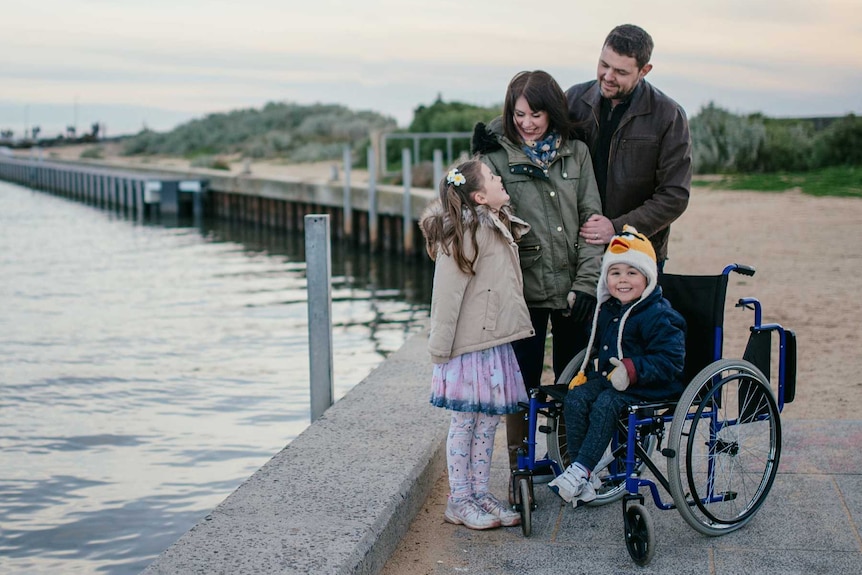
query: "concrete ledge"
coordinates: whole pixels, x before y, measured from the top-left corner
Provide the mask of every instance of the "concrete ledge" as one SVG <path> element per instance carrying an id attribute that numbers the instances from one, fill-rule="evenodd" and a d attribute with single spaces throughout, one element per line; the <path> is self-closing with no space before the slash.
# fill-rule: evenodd
<path id="1" fill-rule="evenodd" d="M 413 336 L 402 347 L 332 407 L 142 572 L 146 575 L 187 573 L 216 574 L 274 573 L 283 574 L 371 574 L 379 572 L 407 530 L 445 466 L 444 444 L 448 426 L 448 413 L 429 405 L 431 365 L 427 350 L 427 331 Z"/>

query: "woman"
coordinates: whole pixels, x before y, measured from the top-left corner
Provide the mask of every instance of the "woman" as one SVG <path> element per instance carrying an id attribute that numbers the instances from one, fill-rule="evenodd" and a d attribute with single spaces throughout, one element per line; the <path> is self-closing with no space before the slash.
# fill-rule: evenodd
<path id="1" fill-rule="evenodd" d="M 589 333 L 589 322 L 596 304 L 596 289 L 604 246 L 580 242 L 579 229 L 590 216 L 603 213 L 588 147 L 582 142 L 574 139 L 565 96 L 557 82 L 544 70 L 518 73 L 511 81 L 506 93 L 502 117 L 493 120 L 488 127 L 477 123 L 473 138 L 473 148 L 497 175 L 501 176 L 515 213 L 531 225 L 531 231 L 522 238 L 519 247 L 520 262 L 524 278 L 524 294 L 535 332 L 533 337 L 512 343 L 528 389 L 539 387 L 544 360 L 545 344 L 549 320 L 553 339 L 553 368 L 556 379 L 577 352 L 585 347 Z M 517 453 L 526 435 L 526 423 L 523 417 L 509 416 L 507 421 L 510 467 L 517 468 Z"/>

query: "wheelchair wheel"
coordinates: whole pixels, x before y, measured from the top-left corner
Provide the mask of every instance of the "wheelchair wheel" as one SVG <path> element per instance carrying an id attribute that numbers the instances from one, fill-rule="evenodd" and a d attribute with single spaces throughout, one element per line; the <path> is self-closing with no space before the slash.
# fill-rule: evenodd
<path id="1" fill-rule="evenodd" d="M 625 485 L 625 448 L 627 437 L 621 430 L 618 434 L 618 443 L 620 447 L 616 450 L 617 456 L 612 451 L 612 444 L 608 446 L 601 460 L 592 473 L 598 473 L 602 481 L 601 487 L 596 490 L 596 499 L 588 503 L 589 506 L 600 506 L 620 500 L 626 492 Z M 548 421 L 548 427 L 556 431 L 549 434 L 547 438 L 547 448 L 549 457 L 557 462 L 563 470 L 571 464 L 568 449 L 566 433 L 566 424 L 564 416 L 560 411 L 555 421 Z M 557 382 L 558 384 L 567 383 L 574 377 L 583 361 L 585 350 L 581 350 L 570 362 L 561 374 Z M 657 437 L 651 434 L 638 438 L 642 446 L 650 456 L 654 452 L 657 442 Z M 645 469 L 645 464 L 640 463 L 635 467 L 638 475 Z"/>
<path id="2" fill-rule="evenodd" d="M 655 552 L 655 537 L 652 519 L 644 506 L 635 502 L 624 509 L 624 526 L 626 547 L 632 559 L 640 566 L 646 566 L 652 559 Z"/>
<path id="3" fill-rule="evenodd" d="M 669 432 L 668 447 L 676 454 L 668 459 L 668 478 L 671 495 L 680 514 L 696 531 L 709 536 L 717 536 L 741 528 L 754 516 L 766 498 L 777 473 L 781 447 L 781 433 L 779 412 L 767 378 L 752 364 L 744 360 L 721 359 L 703 369 L 686 388 L 678 404 Z"/>
<path id="4" fill-rule="evenodd" d="M 533 505 L 532 504 L 529 478 L 522 477 L 518 480 L 517 491 L 520 497 L 520 504 L 519 509 L 521 517 L 521 522 L 522 532 L 525 537 L 530 537 L 532 530 L 531 518 Z"/>

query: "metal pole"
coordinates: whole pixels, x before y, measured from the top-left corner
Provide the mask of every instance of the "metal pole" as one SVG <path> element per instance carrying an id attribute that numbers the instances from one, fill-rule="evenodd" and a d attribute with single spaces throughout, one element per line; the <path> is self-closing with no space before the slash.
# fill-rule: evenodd
<path id="1" fill-rule="evenodd" d="M 403 252 L 409 255 L 413 255 L 413 231 L 412 208 L 412 194 L 411 190 L 412 184 L 412 171 L 410 150 L 407 148 L 402 148 L 402 177 L 404 186 L 403 195 L 403 212 L 402 216 L 403 228 Z"/>
<path id="2" fill-rule="evenodd" d="M 387 158 L 387 146 L 388 138 L 389 134 L 385 133 L 379 137 L 379 142 L 380 152 L 383 164 L 382 168 L 382 172 L 385 176 L 388 171 L 386 164 Z M 373 142 L 374 132 L 370 135 L 372 139 L 372 148 L 373 146 Z"/>
<path id="3" fill-rule="evenodd" d="M 368 199 L 369 203 L 368 214 L 369 243 L 372 252 L 376 251 L 378 246 L 378 229 L 377 206 L 376 171 L 376 167 L 375 156 L 373 148 L 368 147 L 368 172 L 369 182 Z"/>
<path id="4" fill-rule="evenodd" d="M 352 161 L 351 150 L 349 145 L 345 145 L 343 152 L 343 160 L 344 186 L 343 209 L 343 233 L 346 238 L 351 238 L 352 234 L 352 226 L 353 220 L 352 205 L 351 182 L 350 184 Z"/>
<path id="5" fill-rule="evenodd" d="M 145 213 L 144 191 L 145 185 L 145 180 L 137 180 L 135 184 L 135 199 L 136 217 L 137 221 L 142 222 L 144 221 Z"/>
<path id="6" fill-rule="evenodd" d="M 441 149 L 435 149 L 433 153 L 433 174 L 432 189 L 436 191 L 442 178 L 443 174 L 443 154 Z"/>
<path id="7" fill-rule="evenodd" d="M 328 214 L 309 214 L 304 217 L 306 252 L 309 344 L 311 421 L 313 422 L 332 405 L 334 396 L 333 371 L 331 305 L 331 280 L 330 224 Z"/>

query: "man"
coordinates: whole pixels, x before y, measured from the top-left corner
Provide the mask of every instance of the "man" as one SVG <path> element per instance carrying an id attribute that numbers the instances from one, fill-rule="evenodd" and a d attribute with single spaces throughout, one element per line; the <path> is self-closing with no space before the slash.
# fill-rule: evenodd
<path id="1" fill-rule="evenodd" d="M 614 28 L 606 38 L 598 63 L 597 80 L 575 85 L 566 92 L 571 117 L 579 126 L 580 133 L 590 148 L 596 178 L 602 201 L 603 215 L 593 215 L 581 228 L 579 234 L 588 244 L 605 244 L 628 223 L 647 236 L 655 248 L 660 274 L 666 261 L 670 226 L 687 208 L 691 178 L 691 140 L 686 116 L 680 105 L 644 80 L 652 68 L 650 61 L 653 45 L 651 35 L 637 26 L 626 24 Z"/>

